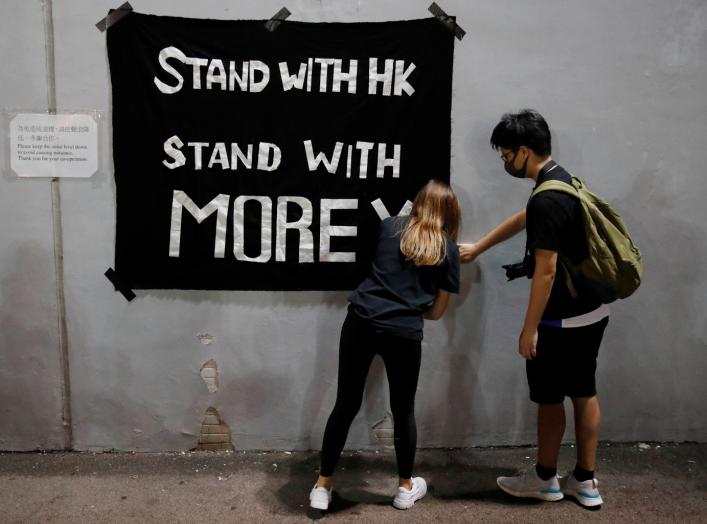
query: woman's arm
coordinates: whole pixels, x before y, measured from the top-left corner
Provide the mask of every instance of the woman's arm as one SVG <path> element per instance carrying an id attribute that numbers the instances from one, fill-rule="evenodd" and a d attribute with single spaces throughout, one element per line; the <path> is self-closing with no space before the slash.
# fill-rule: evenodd
<path id="1" fill-rule="evenodd" d="M 437 320 L 441 318 L 446 310 L 449 299 L 450 293 L 441 289 L 438 291 L 434 301 L 430 307 L 423 313 L 423 318 L 430 320 Z"/>
<path id="2" fill-rule="evenodd" d="M 480 254 L 497 244 L 517 234 L 525 228 L 526 220 L 526 210 L 523 209 L 502 222 L 486 235 L 479 242 L 468 244 L 459 244 L 460 258 L 463 263 L 471 262 Z"/>

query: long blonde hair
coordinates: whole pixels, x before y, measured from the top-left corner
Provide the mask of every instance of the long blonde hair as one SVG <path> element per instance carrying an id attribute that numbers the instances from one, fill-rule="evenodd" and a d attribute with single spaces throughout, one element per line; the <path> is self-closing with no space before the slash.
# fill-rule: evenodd
<path id="1" fill-rule="evenodd" d="M 414 201 L 410 216 L 401 234 L 400 248 L 406 259 L 411 261 L 417 266 L 429 266 L 440 265 L 445 259 L 447 255 L 447 246 L 445 236 L 456 242 L 458 238 L 461 222 L 461 213 L 458 200 L 454 192 L 448 184 L 437 180 L 430 180 L 417 194 Z"/>

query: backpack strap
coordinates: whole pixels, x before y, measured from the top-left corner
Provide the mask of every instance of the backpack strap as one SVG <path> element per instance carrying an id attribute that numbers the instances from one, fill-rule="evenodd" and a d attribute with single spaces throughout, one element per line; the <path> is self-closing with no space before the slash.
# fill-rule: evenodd
<path id="1" fill-rule="evenodd" d="M 558 191 L 572 195 L 579 198 L 578 190 L 583 186 L 582 182 L 578 179 L 572 176 L 572 185 L 558 180 L 549 180 L 542 183 L 534 189 L 530 196 L 529 200 L 539 193 L 550 190 Z"/>

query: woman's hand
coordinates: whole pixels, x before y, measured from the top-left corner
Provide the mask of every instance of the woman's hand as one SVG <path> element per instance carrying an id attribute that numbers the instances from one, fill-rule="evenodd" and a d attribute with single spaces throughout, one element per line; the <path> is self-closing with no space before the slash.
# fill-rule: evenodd
<path id="1" fill-rule="evenodd" d="M 426 310 L 423 314 L 423 318 L 429 320 L 439 320 L 445 312 L 450 296 L 449 292 L 440 289 L 437 293 L 434 301 Z"/>

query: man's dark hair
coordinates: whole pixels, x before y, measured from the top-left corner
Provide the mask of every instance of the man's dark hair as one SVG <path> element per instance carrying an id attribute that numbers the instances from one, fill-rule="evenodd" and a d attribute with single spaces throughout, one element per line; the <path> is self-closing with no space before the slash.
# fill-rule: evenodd
<path id="1" fill-rule="evenodd" d="M 548 124 L 545 120 L 537 111 L 530 109 L 524 109 L 517 113 L 507 113 L 502 116 L 501 120 L 495 127 L 491 136 L 490 143 L 495 150 L 502 148 L 517 151 L 521 145 L 525 145 L 539 155 L 544 156 L 551 154 L 551 136 Z"/>

